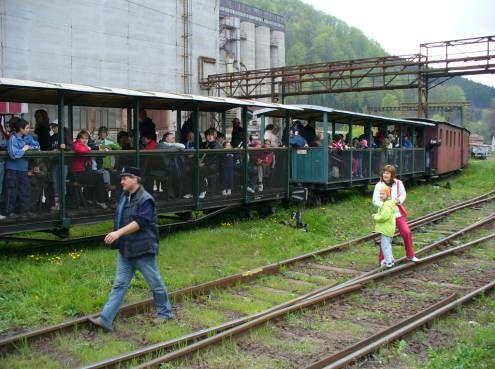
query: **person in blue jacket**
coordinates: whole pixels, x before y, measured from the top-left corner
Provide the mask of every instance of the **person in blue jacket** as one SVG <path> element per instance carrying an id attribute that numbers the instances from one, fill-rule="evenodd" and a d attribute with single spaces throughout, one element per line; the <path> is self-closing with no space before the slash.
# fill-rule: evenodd
<path id="1" fill-rule="evenodd" d="M 159 271 L 156 260 L 159 247 L 157 216 L 154 198 L 144 189 L 141 183 L 141 170 L 135 167 L 124 167 L 121 172 L 122 195 L 116 209 L 114 231 L 106 235 L 104 242 L 119 250 L 116 278 L 107 302 L 98 318 L 89 318 L 92 323 L 108 331 L 112 330 L 113 322 L 122 303 L 127 290 L 136 271 L 140 272 L 144 277 L 152 291 L 157 312 L 157 321 L 164 321 L 172 318 L 173 314 L 167 291 Z"/>
<path id="2" fill-rule="evenodd" d="M 29 161 L 25 156 L 25 152 L 33 150 L 40 151 L 40 144 L 29 134 L 30 128 L 28 122 L 22 118 L 14 117 L 9 122 L 12 132 L 7 144 L 8 158 L 5 165 L 6 171 L 6 213 L 8 217 L 15 217 L 18 204 L 18 214 L 24 214 L 29 213 L 31 205 L 31 182 L 29 176 Z"/>

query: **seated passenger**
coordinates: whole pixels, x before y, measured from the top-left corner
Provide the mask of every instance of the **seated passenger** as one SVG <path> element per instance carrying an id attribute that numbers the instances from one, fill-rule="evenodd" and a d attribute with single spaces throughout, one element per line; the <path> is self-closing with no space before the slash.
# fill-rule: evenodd
<path id="1" fill-rule="evenodd" d="M 162 150 L 177 151 L 183 150 L 186 148 L 184 144 L 175 142 L 175 135 L 171 132 L 166 132 L 163 136 L 163 141 L 158 144 L 157 148 Z"/>
<path id="2" fill-rule="evenodd" d="M 161 166 L 164 168 L 162 179 L 162 183 L 165 182 L 165 191 L 168 199 L 183 197 L 184 192 L 182 192 L 183 188 L 183 179 L 185 170 L 184 165 L 184 160 L 186 158 L 182 155 L 161 155 L 163 162 Z M 168 132 L 163 135 L 163 141 L 158 145 L 158 149 L 170 151 L 173 152 L 185 150 L 185 144 L 175 142 L 175 136 L 172 132 Z"/>
<path id="3" fill-rule="evenodd" d="M 218 173 L 220 168 L 219 154 L 204 154 L 200 162 L 200 166 L 202 181 L 201 191 L 198 197 L 201 199 L 204 199 L 206 195 L 208 189 L 214 193 L 215 193 L 218 187 L 217 182 Z M 206 140 L 204 147 L 206 149 L 221 149 L 221 147 L 216 140 L 216 131 L 214 128 L 210 128 L 205 132 Z"/>
<path id="4" fill-rule="evenodd" d="M 258 166 L 262 169 L 258 169 L 258 189 L 261 193 L 263 190 L 263 184 L 265 178 L 270 178 L 273 170 L 275 167 L 275 154 L 271 151 L 265 151 L 259 159 L 260 165 Z M 272 145 L 270 140 L 266 139 L 263 144 L 262 147 L 266 149 L 271 148 Z"/>
<path id="5" fill-rule="evenodd" d="M 134 153 L 130 153 L 123 155 L 118 155 L 115 164 L 114 168 L 119 174 L 122 168 L 135 165 L 135 157 Z M 133 146 L 130 135 L 127 131 L 120 131 L 117 135 L 117 142 L 119 146 L 120 146 L 122 150 L 132 150 Z M 116 187 L 120 188 L 121 186 Z"/>
<path id="6" fill-rule="evenodd" d="M 408 135 L 404 135 L 402 144 L 403 148 L 405 148 L 409 149 L 413 148 L 413 144 Z"/>
<path id="7" fill-rule="evenodd" d="M 79 155 L 73 158 L 71 167 L 73 178 L 76 182 L 82 185 L 84 193 L 87 197 L 90 203 L 94 201 L 97 205 L 104 209 L 108 207 L 105 202 L 108 200 L 108 195 L 102 173 L 99 172 L 93 169 L 93 162 L 91 158 L 84 155 L 90 153 L 91 149 L 88 144 L 90 136 L 88 132 L 83 130 L 78 133 L 76 140 L 73 142 L 72 147 L 74 152 Z M 87 188 L 94 187 L 91 191 Z"/>
<path id="8" fill-rule="evenodd" d="M 226 139 L 224 134 L 220 132 L 218 132 L 216 136 L 216 140 L 220 147 L 224 148 L 225 147 Z"/>
<path id="9" fill-rule="evenodd" d="M 45 162 L 41 158 L 36 158 L 33 163 L 33 164 L 28 173 L 31 182 L 32 196 L 33 201 L 32 206 L 32 211 L 36 213 L 42 208 L 43 204 L 42 200 L 43 196 L 43 193 L 47 193 L 49 181 L 48 180 L 48 168 Z"/>
<path id="10" fill-rule="evenodd" d="M 150 133 L 143 133 L 141 138 L 141 142 L 143 146 L 143 150 L 153 150 L 157 149 L 158 145 L 155 138 L 156 134 L 154 135 Z"/>
<path id="11" fill-rule="evenodd" d="M 273 147 L 278 147 L 280 146 L 280 142 L 279 138 L 276 133 L 276 129 L 274 125 L 272 124 L 268 124 L 265 129 L 264 137 L 264 140 L 270 140 L 272 148 Z"/>
<path id="12" fill-rule="evenodd" d="M 232 194 L 232 190 L 234 186 L 234 175 L 235 155 L 232 151 L 224 155 L 222 166 L 222 195 L 226 196 L 230 196 Z M 232 149 L 232 145 L 228 142 L 224 142 L 224 149 Z"/>
<path id="13" fill-rule="evenodd" d="M 294 129 L 290 131 L 289 143 L 292 147 L 297 148 L 308 147 L 308 144 L 306 140 L 300 135 L 298 129 Z"/>
<path id="14" fill-rule="evenodd" d="M 9 124 L 12 130 L 7 146 L 9 157 L 6 162 L 6 212 L 8 217 L 16 216 L 15 211 L 18 210 L 20 214 L 29 213 L 31 205 L 31 182 L 28 174 L 29 170 L 29 163 L 28 159 L 24 157 L 25 152 L 33 150 L 40 151 L 39 143 L 29 134 L 30 129 L 27 121 L 21 118 L 15 117 L 10 120 Z"/>
<path id="15" fill-rule="evenodd" d="M 248 167 L 249 175 L 249 185 L 246 190 L 251 193 L 255 193 L 256 188 L 261 193 L 264 189 L 263 184 L 263 180 L 264 176 L 269 176 L 273 167 L 274 163 L 274 157 L 273 152 L 261 151 L 254 151 L 249 154 L 249 169 Z M 271 142 L 266 139 L 262 147 L 259 141 L 255 141 L 255 148 L 271 148 Z"/>
<path id="16" fill-rule="evenodd" d="M 161 163 L 158 156 L 151 156 L 147 155 L 142 157 L 142 171 L 144 178 L 143 185 L 147 192 L 151 194 L 155 191 L 155 184 L 158 191 L 160 186 L 159 178 L 151 173 L 156 168 L 160 168 Z M 156 134 L 154 135 L 149 132 L 144 132 L 141 138 L 141 143 L 143 147 L 143 150 L 150 151 L 158 149 L 158 144 L 155 138 Z"/>
<path id="17" fill-rule="evenodd" d="M 132 150 L 133 148 L 133 144 L 131 140 L 130 134 L 126 131 L 119 131 L 117 135 L 117 144 L 120 146 L 121 150 Z"/>
<path id="18" fill-rule="evenodd" d="M 316 135 L 313 141 L 308 145 L 311 147 L 322 147 L 321 137 L 318 135 Z"/>
<path id="19" fill-rule="evenodd" d="M 185 147 L 188 151 L 189 150 L 195 149 L 195 136 L 194 132 L 190 131 L 189 131 L 185 139 Z"/>
<path id="20" fill-rule="evenodd" d="M 340 178 L 343 171 L 344 150 L 344 146 L 342 143 L 340 135 L 334 135 L 332 142 L 330 145 L 329 156 L 329 163 L 330 169 L 329 167 L 330 176 L 334 178 Z"/>

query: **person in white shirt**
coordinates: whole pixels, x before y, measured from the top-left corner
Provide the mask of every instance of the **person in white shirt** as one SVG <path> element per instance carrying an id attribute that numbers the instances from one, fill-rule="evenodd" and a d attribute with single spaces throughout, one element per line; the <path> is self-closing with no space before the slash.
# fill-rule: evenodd
<path id="1" fill-rule="evenodd" d="M 280 145 L 279 138 L 275 132 L 275 126 L 272 124 L 270 124 L 266 126 L 264 136 L 264 140 L 270 140 L 271 144 L 271 147 L 279 147 Z"/>
<path id="2" fill-rule="evenodd" d="M 398 206 L 395 214 L 396 226 L 400 234 L 404 241 L 407 259 L 416 263 L 419 259 L 416 257 L 413 245 L 412 234 L 407 222 L 406 218 L 399 209 L 399 206 L 403 204 L 406 199 L 406 191 L 402 182 L 398 179 L 396 179 L 396 168 L 392 165 L 385 165 L 381 172 L 380 181 L 375 185 L 372 202 L 374 206 L 380 207 L 383 203 L 380 199 L 380 189 L 384 184 L 391 187 L 391 197 Z M 381 264 L 383 260 L 382 253 L 380 252 L 379 259 Z"/>

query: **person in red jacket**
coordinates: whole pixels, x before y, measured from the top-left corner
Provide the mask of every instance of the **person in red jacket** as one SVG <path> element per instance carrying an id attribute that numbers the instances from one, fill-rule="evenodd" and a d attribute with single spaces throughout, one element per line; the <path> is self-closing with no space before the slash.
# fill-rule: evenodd
<path id="1" fill-rule="evenodd" d="M 143 185 L 147 192 L 153 195 L 155 187 L 155 183 L 156 181 L 157 190 L 160 186 L 160 179 L 150 173 L 154 170 L 160 169 L 161 163 L 159 155 L 145 155 L 142 159 Z M 141 142 L 143 146 L 142 150 L 151 151 L 158 149 L 158 144 L 156 141 L 156 134 L 149 132 L 143 132 L 141 138 Z"/>
<path id="2" fill-rule="evenodd" d="M 143 133 L 141 140 L 142 144 L 144 145 L 143 150 L 155 150 L 158 148 L 158 144 L 156 141 L 156 140 L 152 134 L 148 133 Z"/>
<path id="3" fill-rule="evenodd" d="M 83 186 L 85 195 L 88 199 L 88 201 L 94 201 L 99 206 L 105 210 L 107 207 L 108 193 L 105 189 L 103 177 L 100 173 L 92 169 L 92 158 L 84 154 L 91 153 L 91 149 L 88 145 L 88 143 L 90 136 L 86 130 L 83 130 L 78 133 L 76 140 L 72 145 L 73 151 L 77 154 L 81 154 L 73 158 L 71 165 L 73 179 Z"/>

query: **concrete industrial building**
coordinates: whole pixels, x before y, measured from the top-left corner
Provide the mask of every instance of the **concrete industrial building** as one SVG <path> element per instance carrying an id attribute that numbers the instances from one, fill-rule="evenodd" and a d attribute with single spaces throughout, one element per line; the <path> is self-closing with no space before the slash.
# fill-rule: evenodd
<path id="1" fill-rule="evenodd" d="M 232 0 L 107 0 L 0 0 L 0 73 L 2 77 L 137 89 L 200 94 L 199 80 L 209 74 L 231 71 L 285 65 L 284 25 L 282 17 Z M 95 128 L 104 124 L 114 129 L 125 126 L 125 114 L 116 109 L 76 108 L 74 112 L 75 128 Z M 152 115 L 164 128 L 175 119 L 172 114 Z M 30 105 L 29 109 L 30 115 L 38 106 Z M 56 116 L 54 108 L 50 109 L 51 116 Z"/>

